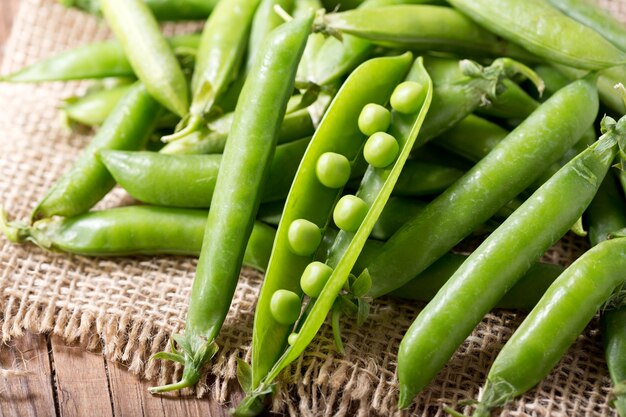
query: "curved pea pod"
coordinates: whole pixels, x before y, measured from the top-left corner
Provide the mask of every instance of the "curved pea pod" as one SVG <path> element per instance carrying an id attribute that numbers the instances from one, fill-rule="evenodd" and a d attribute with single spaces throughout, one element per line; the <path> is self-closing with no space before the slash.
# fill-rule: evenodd
<path id="1" fill-rule="evenodd" d="M 235 80 L 238 74 L 248 41 L 248 36 L 255 11 L 260 0 L 231 0 L 218 2 L 215 9 L 206 21 L 196 56 L 195 66 L 191 82 L 192 99 L 190 108 L 180 115 L 185 116 L 181 122 L 179 131 L 164 138 L 164 141 L 177 140 L 199 129 L 204 123 L 206 118 L 211 112 L 216 101 L 225 91 L 229 84 Z"/>
<path id="2" fill-rule="evenodd" d="M 352 94 L 350 108 L 354 114 L 375 99 L 378 104 L 385 103 L 388 97 L 396 110 L 391 117 L 403 119 L 406 125 L 412 119 L 413 127 L 408 135 L 403 135 L 394 129 L 393 120 L 389 131 L 398 141 L 399 149 L 392 162 L 383 167 L 369 166 L 360 187 L 355 196 L 344 196 L 335 204 L 338 194 L 337 187 L 327 191 L 320 187 L 323 178 L 317 169 L 317 179 L 306 165 L 315 163 L 326 153 L 334 148 L 321 135 L 316 143 L 314 139 L 306 154 L 289 196 L 279 229 L 291 229 L 293 223 L 302 219 L 312 222 L 317 228 L 324 228 L 329 219 L 321 216 L 326 213 L 312 212 L 310 207 L 303 207 L 300 195 L 303 191 L 298 182 L 299 178 L 313 177 L 307 180 L 307 193 L 311 193 L 311 186 L 315 191 L 316 211 L 320 209 L 321 191 L 328 192 L 329 209 L 333 208 L 333 219 L 341 229 L 329 250 L 323 269 L 327 275 L 325 281 L 317 283 L 318 295 L 310 300 L 306 313 L 300 320 L 297 331 L 289 339 L 289 346 L 275 363 L 263 359 L 267 354 L 268 339 L 264 344 L 253 345 L 259 340 L 255 336 L 253 344 L 252 390 L 237 410 L 241 412 L 254 407 L 266 393 L 279 373 L 302 353 L 317 333 L 334 304 L 348 277 L 398 178 L 415 140 L 428 110 L 432 96 L 432 82 L 423 67 L 422 60 L 418 58 L 406 79 L 419 97 L 411 101 L 411 108 L 404 108 L 404 100 L 394 101 L 398 95 L 405 95 L 406 82 L 399 85 L 392 91 L 379 90 L 380 97 L 371 96 L 372 92 L 381 82 L 376 83 L 372 80 L 365 85 L 366 93 Z M 383 58 L 368 61 L 357 69 L 345 84 L 324 120 L 334 117 L 340 117 L 348 124 L 350 112 L 337 113 L 342 102 L 338 100 L 350 91 L 343 90 L 363 71 L 389 82 L 392 74 L 382 77 L 383 67 L 374 72 L 375 65 L 388 64 L 393 59 L 398 63 L 410 60 L 410 54 L 395 58 Z M 273 288 L 268 288 L 266 279 L 262 292 L 270 290 L 270 295 L 280 289 L 288 288 L 296 294 L 303 294 L 298 281 L 293 283 L 293 275 L 303 280 L 314 264 L 309 264 L 315 251 L 308 256 L 302 256 L 297 260 L 301 265 L 288 271 L 290 276 L 274 282 Z M 257 313 L 255 324 L 265 329 L 264 334 L 274 336 L 273 346 L 283 348 L 275 342 L 282 339 L 283 344 L 291 329 L 284 325 L 279 334 L 271 320 L 263 319 Z M 271 269 L 281 240 L 278 236 L 272 256 Z M 364 155 L 368 160 L 368 146 L 373 134 L 364 145 Z M 354 96 L 369 99 L 364 103 L 355 103 Z M 365 130 L 363 124 L 351 122 L 352 126 Z M 396 77 L 404 75 L 400 68 L 395 69 Z M 296 199 L 297 206 L 289 206 L 292 198 Z M 352 147 L 358 147 L 358 141 L 352 140 Z M 288 236 L 284 245 L 293 244 Z M 262 304 L 260 297 L 257 312 Z M 332 142 L 338 143 L 336 136 Z M 277 266 L 285 265 L 281 261 Z"/>
<path id="3" fill-rule="evenodd" d="M 37 82 L 79 80 L 85 79 L 116 77 L 134 77 L 135 74 L 120 43 L 116 41 L 104 41 L 91 43 L 72 49 L 63 52 L 30 65 L 16 72 L 0 77 L 0 81 L 9 82 Z M 166 39 L 174 51 L 182 49 L 195 50 L 199 44 L 200 36 L 194 34 L 190 35 L 178 35 Z"/>
<path id="4" fill-rule="evenodd" d="M 210 121 L 206 127 L 177 140 L 167 143 L 159 152 L 166 154 L 197 154 L 222 153 L 226 145 L 228 135 L 231 129 L 234 113 L 227 113 Z M 288 112 L 284 117 L 279 129 L 277 143 L 282 144 L 291 142 L 313 134 L 315 129 L 311 114 L 308 109 L 301 109 L 296 111 Z M 302 100 L 302 96 L 298 95 L 292 97 L 288 103 L 292 104 L 298 103 Z"/>
<path id="5" fill-rule="evenodd" d="M 178 335 L 173 338 L 182 350 L 176 360 L 184 364 L 183 376 L 179 382 L 164 386 L 150 388 L 151 392 L 171 391 L 194 385 L 200 378 L 201 367 L 216 353 L 215 339 L 227 315 L 238 279 L 246 243 L 250 235 L 259 205 L 263 185 L 267 177 L 275 149 L 278 130 L 294 87 L 296 70 L 310 32 L 313 16 L 296 19 L 281 26 L 272 32 L 246 80 L 235 113 L 232 128 L 223 154 L 203 241 L 203 246 L 192 288 L 184 335 Z"/>
<path id="6" fill-rule="evenodd" d="M 108 193 L 114 186 L 115 182 L 103 164 L 98 160 L 96 153 L 103 149 L 136 150 L 144 145 L 150 134 L 160 112 L 161 108 L 140 83 L 136 83 L 116 107 L 96 134 L 90 143 L 72 166 L 53 186 L 32 212 L 31 221 L 40 217 L 65 216 L 73 216 L 87 211 Z"/>
<path id="7" fill-rule="evenodd" d="M 124 96 L 129 92 L 132 87 L 128 85 L 122 85 L 87 93 L 86 96 L 68 99 L 62 107 L 65 119 L 69 124 L 73 123 L 77 123 L 88 126 L 94 126 L 101 125 Z"/>
<path id="8" fill-rule="evenodd" d="M 104 151 L 100 153 L 100 158 L 115 180 L 119 184 L 133 197 L 145 203 L 170 207 L 203 208 L 210 207 L 221 161 L 223 155 L 170 155 L 148 152 Z M 301 159 L 311 138 L 304 138 L 297 141 L 277 147 L 262 194 L 261 202 L 268 202 L 284 199 L 287 195 Z"/>
<path id="9" fill-rule="evenodd" d="M 626 53 L 618 49 L 594 30 L 564 15 L 544 0 L 530 0 L 521 2 L 516 0 L 505 0 L 496 2 L 489 0 L 450 0 L 449 3 L 482 26 L 510 41 L 520 45 L 543 59 L 582 69 L 598 70 L 626 63 Z"/>
<path id="10" fill-rule="evenodd" d="M 143 82 L 148 92 L 163 106 L 181 117 L 188 113 L 189 106 L 189 98 L 187 82 L 183 72 L 170 46 L 164 39 L 157 22 L 146 5 L 142 0 L 100 0 L 103 15 L 109 26 L 119 41 L 138 79 Z"/>
<path id="11" fill-rule="evenodd" d="M 582 332 L 587 325 L 602 306 L 611 296 L 614 290 L 624 283 L 625 277 L 623 272 L 626 267 L 626 238 L 615 238 L 601 243 L 584 254 L 557 278 L 534 308 L 503 347 L 491 367 L 473 416 L 478 417 L 487 417 L 491 415 L 491 409 L 502 406 L 527 391 L 545 378 Z"/>
<path id="12" fill-rule="evenodd" d="M 524 50 L 497 37 L 476 24 L 459 12 L 449 7 L 426 5 L 409 5 L 405 4 L 362 8 L 324 15 L 318 22 L 321 30 L 333 34 L 347 34 L 365 39 L 374 44 L 390 48 L 430 51 L 460 53 L 471 56 L 508 56 L 522 60 L 534 60 L 533 56 Z"/>
<path id="13" fill-rule="evenodd" d="M 448 189 L 434 200 L 390 239 L 381 253 L 368 267 L 373 283 L 369 296 L 378 297 L 403 285 L 449 250 L 471 232 L 474 228 L 488 219 L 503 206 L 530 185 L 548 166 L 554 162 L 581 137 L 583 132 L 594 122 L 598 108 L 598 99 L 594 80 L 580 80 L 570 84 L 541 105 L 534 113 L 497 145 L 494 149 Z M 378 279 L 379 274 L 390 279 Z M 422 236 L 432 236 L 426 240 Z"/>
<path id="14" fill-rule="evenodd" d="M 206 19 L 218 2 L 218 0 L 145 0 L 146 5 L 150 8 L 156 19 L 160 21 L 170 21 L 187 20 Z M 72 7 L 82 10 L 91 14 L 100 15 L 100 0 L 59 0 L 60 3 L 67 7 Z"/>
<path id="15" fill-rule="evenodd" d="M 201 210 L 145 206 L 129 206 L 106 210 L 89 212 L 74 217 L 47 219 L 40 220 L 30 226 L 17 222 L 8 222 L 5 213 L 0 210 L 0 230 L 14 243 L 31 242 L 46 250 L 66 252 L 87 256 L 176 255 L 199 256 L 208 212 Z M 247 245 L 243 264 L 262 271 L 266 269 L 275 235 L 275 229 L 257 220 Z"/>
<path id="16" fill-rule="evenodd" d="M 267 374 L 282 352 L 291 328 L 277 323 L 271 315 L 270 306 L 271 297 L 279 288 L 302 294 L 298 280 L 306 267 L 315 258 L 315 250 L 308 256 L 299 256 L 291 251 L 288 236 L 291 223 L 299 219 L 306 219 L 322 229 L 326 228 L 334 206 L 341 194 L 342 183 L 331 189 L 320 182 L 316 174 L 318 161 L 325 154 L 335 155 L 340 167 L 344 159 L 353 163 L 359 156 L 365 137 L 359 130 L 357 120 L 364 106 L 369 103 L 385 104 L 397 83 L 403 79 L 411 64 L 410 53 L 399 57 L 381 58 L 368 61 L 354 71 L 339 90 L 322 120 L 304 156 L 288 197 L 272 253 L 272 258 L 258 299 L 253 336 L 252 361 L 252 385 L 255 389 Z"/>
<path id="17" fill-rule="evenodd" d="M 607 11 L 599 7 L 594 1 L 588 0 L 548 0 L 548 2 L 565 14 L 596 31 L 611 42 L 621 50 L 626 52 L 626 29 L 623 23 L 617 20 Z"/>
<path id="18" fill-rule="evenodd" d="M 407 408 L 414 396 L 430 382 L 480 321 L 543 253 L 572 227 L 592 200 L 618 151 L 626 141 L 626 123 L 619 127 L 605 123 L 609 130 L 601 139 L 567 164 L 534 194 L 474 251 L 414 321 L 401 342 L 398 355 L 398 376 L 400 384 L 400 408 Z M 568 285 L 563 287 L 558 278 L 533 311 L 542 312 L 535 316 L 545 323 L 554 318 L 560 331 L 556 335 L 552 324 L 548 333 L 538 338 L 539 343 L 530 342 L 526 365 L 516 367 L 510 383 L 494 384 L 495 389 L 504 389 L 495 396 L 482 394 L 487 405 L 501 405 L 490 402 L 496 399 L 508 400 L 510 394 L 517 395 L 537 383 L 559 359 L 561 349 L 567 347 L 566 339 L 574 340 L 599 306 L 595 301 L 588 305 L 582 300 L 588 295 L 592 298 L 600 294 L 601 304 L 617 284 L 610 286 L 606 295 L 606 282 L 593 284 L 594 278 L 586 277 L 586 267 L 579 271 L 586 287 L 582 292 L 563 297 L 562 291 L 574 290 Z M 558 299 L 564 300 L 568 312 L 564 315 L 550 316 L 545 308 L 559 304 Z M 586 286 L 590 284 L 599 291 L 592 295 L 593 289 Z M 594 269 L 599 264 L 593 261 Z"/>

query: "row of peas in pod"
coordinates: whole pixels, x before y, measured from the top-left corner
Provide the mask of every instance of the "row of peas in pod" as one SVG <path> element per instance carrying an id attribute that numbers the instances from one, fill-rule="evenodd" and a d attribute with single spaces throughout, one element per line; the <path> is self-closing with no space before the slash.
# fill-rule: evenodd
<path id="1" fill-rule="evenodd" d="M 116 39 L 72 49 L 0 78 L 1 82 L 36 82 L 96 79 L 85 95 L 68 99 L 62 110 L 70 127 L 87 124 L 97 130 L 86 150 L 35 207 L 28 221 L 10 221 L 2 211 L 0 226 L 9 240 L 89 256 L 179 254 L 199 256 L 183 334 L 173 335 L 170 350 L 154 354 L 153 360 L 170 360 L 184 365 L 180 381 L 150 389 L 154 394 L 194 386 L 203 376 L 203 368 L 219 350 L 215 340 L 228 313 L 242 264 L 266 272 L 256 304 L 250 364 L 240 359 L 238 376 L 246 396 L 232 413 L 244 416 L 260 414 L 276 389 L 276 379 L 304 352 L 329 316 L 337 351 L 343 353 L 340 317 L 347 315 L 363 323 L 375 298 L 389 294 L 427 303 L 398 347 L 399 408 L 406 408 L 433 379 L 487 312 L 499 306 L 531 312 L 494 362 L 474 415 L 486 415 L 533 387 L 546 376 L 591 319 L 600 309 L 607 343 L 607 359 L 618 412 L 626 417 L 626 397 L 621 390 L 626 373 L 626 319 L 620 290 L 626 249 L 625 173 L 609 166 L 623 167 L 626 126 L 626 51 L 626 27 L 590 3 L 570 0 L 378 0 L 322 2 L 318 0 L 62 0 L 63 4 L 97 14 L 111 29 Z M 538 263 L 540 256 L 568 231 L 588 237 L 594 247 L 568 268 Z M 207 19 L 201 33 L 164 37 L 157 20 Z M 144 205 L 90 211 L 117 183 Z M 466 236 L 491 233 L 469 258 L 449 252 Z"/>

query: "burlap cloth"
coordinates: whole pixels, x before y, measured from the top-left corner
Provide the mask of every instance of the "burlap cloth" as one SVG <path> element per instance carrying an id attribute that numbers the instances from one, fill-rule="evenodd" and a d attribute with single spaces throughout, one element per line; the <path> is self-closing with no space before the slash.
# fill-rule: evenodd
<path id="1" fill-rule="evenodd" d="M 163 382 L 178 376 L 180 369 L 147 360 L 150 355 L 164 348 L 170 335 L 183 327 L 195 264 L 194 259 L 181 257 L 91 259 L 84 257 L 47 253 L 35 247 L 11 245 L 3 236 L 0 240 L 0 309 L 1 339 L 5 342 L 28 331 L 53 333 L 91 349 L 102 351 L 107 358 L 127 364 L 132 372 Z M 274 411 L 295 415 L 389 415 L 396 413 L 397 387 L 395 374 L 396 352 L 403 334 L 422 306 L 384 298 L 374 303 L 370 319 L 360 328 L 348 321 L 344 321 L 345 356 L 336 355 L 328 326 L 324 329 L 282 382 L 281 394 L 274 401 Z M 84 91 L 85 83 L 51 83 L 39 85 L 0 85 L 0 201 L 13 216 L 24 219 L 50 186 L 72 162 L 89 139 L 89 135 L 72 134 L 61 126 L 57 106 L 62 98 Z M 504 411 L 507 416 L 603 416 L 615 414 L 608 405 L 610 386 L 596 320 L 577 341 L 557 367 L 540 385 Z M 11 36 L 6 47 L 2 73 L 9 72 L 70 47 L 109 36 L 106 27 L 95 19 L 60 6 L 53 0 L 23 0 L 17 14 Z M 524 316 L 506 311 L 498 311 L 487 316 L 432 384 L 418 396 L 410 412 L 415 415 L 444 416 L 442 402 L 453 404 L 476 396 L 492 360 Z M 236 357 L 248 358 L 255 303 L 262 275 L 248 270 L 243 272 L 231 310 L 219 337 L 220 350 L 207 378 L 199 386 L 198 395 L 210 395 L 227 405 L 236 373 Z M 583 240 L 566 238 L 546 255 L 546 260 L 566 265 L 586 248 Z M 119 188 L 106 198 L 99 208 L 132 202 Z M 626 16 L 626 0 L 604 0 L 603 4 L 624 20 Z M 191 25 L 166 26 L 169 33 L 193 30 Z"/>

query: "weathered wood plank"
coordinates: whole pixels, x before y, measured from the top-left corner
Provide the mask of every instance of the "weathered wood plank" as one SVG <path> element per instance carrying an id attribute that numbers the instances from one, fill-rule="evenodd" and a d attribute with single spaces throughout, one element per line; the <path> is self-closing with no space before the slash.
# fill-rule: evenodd
<path id="1" fill-rule="evenodd" d="M 0 417 L 14 416 L 27 417 L 54 417 L 56 413 L 53 395 L 52 377 L 45 335 L 34 335 L 29 333 L 0 349 L 0 365 L 4 371 L 0 375 Z M 5 370 L 12 370 L 25 372 L 24 376 Z"/>
<path id="2" fill-rule="evenodd" d="M 66 346 L 61 338 L 53 336 L 51 340 L 53 360 L 56 376 L 56 388 L 60 417 L 83 417 L 87 416 L 114 417 L 107 379 L 104 360 L 102 356 L 87 352 L 81 347 Z"/>
<path id="3" fill-rule="evenodd" d="M 229 415 L 227 409 L 208 399 L 199 399 L 192 397 L 180 397 L 174 393 L 158 396 L 149 395 L 147 388 L 152 384 L 146 381 L 142 381 L 136 376 L 127 371 L 121 364 L 107 362 L 110 387 L 112 395 L 113 407 L 115 416 L 170 417 L 168 416 L 185 416 L 194 417 L 198 416 L 225 417 Z"/>

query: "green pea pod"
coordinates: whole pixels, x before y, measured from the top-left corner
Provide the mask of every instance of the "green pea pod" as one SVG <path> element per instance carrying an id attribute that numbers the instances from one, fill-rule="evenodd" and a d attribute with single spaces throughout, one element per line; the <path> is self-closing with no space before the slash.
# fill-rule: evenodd
<path id="1" fill-rule="evenodd" d="M 609 306 L 602 311 L 601 324 L 605 347 L 605 357 L 614 388 L 613 393 L 613 405 L 621 417 L 626 416 L 626 397 L 622 391 L 623 384 L 626 379 L 626 337 L 624 330 L 626 326 L 626 307 L 620 306 Z M 613 233 L 626 228 L 626 201 L 614 175 L 607 175 L 586 213 L 586 217 L 589 233 L 589 240 L 593 246 L 611 238 Z"/>
<path id="2" fill-rule="evenodd" d="M 116 181 L 134 198 L 145 203 L 170 207 L 203 208 L 210 207 L 221 161 L 223 155 L 168 155 L 151 152 L 100 151 L 100 158 Z M 284 199 L 287 195 L 301 159 L 311 138 L 304 138 L 294 142 L 278 146 L 271 165 L 267 181 L 264 186 L 261 201 L 268 202 Z"/>
<path id="3" fill-rule="evenodd" d="M 296 85 L 304 86 L 308 86 L 311 84 L 315 84 L 313 80 L 313 73 L 316 57 L 323 46 L 327 38 L 322 33 L 312 33 L 309 37 L 296 77 Z M 311 9 L 316 12 L 324 7 L 319 0 L 301 0 L 296 2 L 295 1 L 294 16 L 296 17 L 303 13 L 308 13 Z"/>
<path id="4" fill-rule="evenodd" d="M 244 56 L 253 17 L 260 0 L 231 0 L 219 2 L 205 24 L 196 56 L 195 66 L 191 82 L 192 100 L 189 112 L 182 120 L 179 131 L 164 138 L 164 141 L 177 140 L 199 129 L 205 123 L 205 117 L 211 113 L 216 101 L 225 91 L 229 84 L 236 79 Z"/>
<path id="5" fill-rule="evenodd" d="M 299 329 L 289 340 L 290 345 L 262 379 L 258 385 L 253 384 L 254 389 L 241 404 L 237 411 L 245 411 L 256 406 L 281 371 L 301 354 L 317 333 L 334 304 L 337 297 L 347 281 L 350 273 L 366 240 L 380 215 L 416 139 L 429 107 L 432 97 L 432 83 L 424 68 L 421 58 L 417 60 L 407 78 L 415 86 L 419 85 L 421 90 L 410 110 L 405 108 L 392 114 L 392 118 L 403 119 L 404 125 L 413 120 L 413 127 L 407 136 L 394 129 L 393 122 L 390 131 L 398 142 L 400 149 L 393 162 L 385 167 L 376 168 L 369 166 L 356 196 L 344 196 L 337 204 L 334 210 L 333 217 L 336 223 L 345 230 L 340 231 L 329 250 L 325 268 L 332 268 L 332 272 L 317 297 L 311 299 L 307 311 L 298 324 Z M 308 217 L 301 217 L 298 212 L 291 211 L 289 204 L 293 193 L 299 194 L 298 189 L 297 176 L 279 227 L 291 229 L 293 224 L 302 220 L 313 221 L 317 227 L 324 227 L 328 220 L 306 208 Z M 344 225 L 339 221 L 338 208 L 346 201 L 357 201 L 364 205 L 365 211 L 355 229 Z M 318 136 L 318 143 L 312 142 L 299 171 L 304 176 L 315 177 L 308 181 L 316 189 L 321 185 L 319 181 L 324 181 L 321 173 L 314 174 L 306 168 L 305 162 L 309 156 L 312 163 L 316 163 L 321 154 L 317 152 L 330 145 L 322 143 L 328 138 Z M 298 294 L 302 291 L 298 282 L 283 282 L 283 290 L 288 288 Z M 375 62 L 379 65 L 384 59 L 372 60 L 357 69 L 353 75 L 360 70 L 373 71 L 367 64 Z M 253 347 L 253 358 L 264 350 L 258 345 Z M 252 376 L 253 383 L 260 375 L 253 373 L 261 367 L 254 367 L 253 361 Z M 271 263 L 280 242 L 280 236 L 276 241 Z M 397 93 L 391 94 L 391 104 L 395 107 L 394 98 Z M 293 244 L 292 240 L 288 238 L 283 244 Z M 364 150 L 366 160 L 368 154 L 366 142 Z M 326 117 L 331 117 L 333 110 L 332 106 Z M 300 256 L 306 261 L 311 261 L 308 256 Z M 329 200 L 334 206 L 337 197 Z M 268 319 L 264 328 L 272 324 Z M 381 71 L 376 71 L 377 78 L 381 76 Z M 366 86 L 372 90 L 373 82 Z M 282 326 L 284 330 L 290 331 L 288 326 Z M 317 202 L 318 210 L 320 200 L 318 195 Z M 270 332 L 277 336 L 276 330 Z M 396 108 L 401 109 L 399 102 Z M 261 324 L 260 319 L 254 322 Z M 319 143 L 318 149 L 313 148 Z M 348 219 L 349 224 L 354 219 Z"/>
<path id="6" fill-rule="evenodd" d="M 496 124 L 481 118 L 474 115 L 469 115 L 456 125 L 446 131 L 431 142 L 471 161 L 478 162 L 500 143 L 510 132 Z"/>
<path id="7" fill-rule="evenodd" d="M 607 11 L 597 6 L 593 1 L 587 0 L 548 0 L 553 6 L 557 8 L 563 13 L 594 30 L 610 41 L 622 51 L 626 51 L 626 30 L 623 23 L 617 20 Z"/>
<path id="8" fill-rule="evenodd" d="M 91 43 L 72 49 L 63 52 L 28 66 L 16 72 L 0 77 L 0 81 L 9 82 L 34 82 L 61 81 L 116 77 L 134 77 L 135 75 L 126 55 L 119 42 L 115 41 L 104 41 Z M 188 50 L 196 50 L 201 36 L 194 34 L 190 35 L 178 35 L 166 39 L 173 50 L 183 49 Z"/>
<path id="9" fill-rule="evenodd" d="M 531 97 L 519 86 L 510 80 L 506 79 L 502 81 L 501 91 L 498 96 L 491 98 L 487 105 L 483 105 L 476 109 L 477 113 L 499 118 L 523 120 L 529 115 L 538 107 L 539 103 Z M 436 57 L 429 57 L 426 61 L 426 68 L 432 76 L 435 85 L 448 84 L 458 82 L 465 77 L 461 70 L 458 60 Z"/>
<path id="10" fill-rule="evenodd" d="M 504 0 L 496 2 L 489 0 L 449 0 L 449 3 L 482 26 L 510 41 L 520 45 L 543 59 L 582 69 L 599 70 L 626 63 L 626 53 L 618 49 L 594 30 L 564 15 L 544 0 L 527 0 L 522 2 L 515 0 Z"/>
<path id="11" fill-rule="evenodd" d="M 62 107 L 65 119 L 70 123 L 77 123 L 88 126 L 96 126 L 101 125 L 124 96 L 129 92 L 132 87 L 128 85 L 122 85 L 89 93 L 82 97 L 68 99 Z"/>
<path id="12" fill-rule="evenodd" d="M 398 196 L 413 197 L 429 195 L 441 193 L 462 176 L 465 172 L 465 170 L 452 166 L 419 161 L 407 161 L 401 174 L 394 187 L 393 194 Z"/>
<path id="13" fill-rule="evenodd" d="M 129 206 L 106 210 L 89 212 L 77 216 L 65 218 L 43 219 L 30 226 L 16 222 L 8 222 L 5 213 L 0 210 L 0 230 L 15 243 L 31 242 L 46 250 L 59 251 L 87 256 L 172 255 L 182 255 L 199 256 L 208 211 L 200 210 L 146 206 Z M 244 265 L 264 271 L 267 266 L 275 233 L 274 228 L 256 221 L 244 257 Z"/>
<path id="14" fill-rule="evenodd" d="M 622 65 L 607 69 L 599 72 L 597 82 L 600 98 L 602 103 L 615 113 L 620 115 L 626 113 L 626 106 L 619 92 L 615 88 L 615 84 L 622 83 L 626 80 L 626 65 Z M 580 78 L 586 76 L 586 72 L 561 65 L 555 65 L 558 70 L 571 80 Z"/>
<path id="15" fill-rule="evenodd" d="M 295 0 L 261 0 L 254 15 L 250 32 L 248 47 L 247 68 L 251 68 L 258 53 L 261 48 L 266 37 L 272 30 L 281 25 L 285 21 L 275 12 L 275 7 L 279 7 L 289 14 L 292 14 L 295 4 Z M 311 11 L 307 10 L 305 13 L 308 15 Z"/>
<path id="16" fill-rule="evenodd" d="M 478 225 L 486 221 L 501 207 L 526 188 L 552 163 L 557 161 L 560 156 L 578 140 L 595 119 L 598 108 L 597 92 L 594 86 L 595 82 L 584 79 L 574 82 L 561 90 L 542 105 L 463 177 L 433 201 L 389 240 L 381 253 L 367 268 L 374 281 L 369 296 L 378 297 L 403 285 L 445 253 L 466 236 Z M 379 279 L 379 275 L 391 278 L 385 280 Z"/>
<path id="17" fill-rule="evenodd" d="M 324 15 L 317 23 L 321 31 L 333 34 L 347 34 L 365 39 L 374 44 L 390 48 L 459 53 L 475 56 L 508 56 L 522 60 L 536 60 L 532 55 L 522 49 L 499 38 L 485 30 L 457 11 L 449 7 L 426 5 L 388 5 L 390 6 L 360 8 L 352 10 Z"/>
<path id="18" fill-rule="evenodd" d="M 181 117 L 187 114 L 189 108 L 188 89 L 186 79 L 173 51 L 162 35 L 157 22 L 146 5 L 142 0 L 100 0 L 103 15 L 109 26 L 118 39 L 136 75 L 144 84 L 148 92 L 162 105 Z"/>
<path id="19" fill-rule="evenodd" d="M 390 197 L 376 224 L 373 228 L 370 237 L 379 240 L 386 240 L 407 221 L 427 204 L 421 200 L 398 197 Z"/>
<path id="20" fill-rule="evenodd" d="M 601 320 L 605 346 L 605 354 L 610 376 L 614 386 L 611 393 L 613 398 L 613 406 L 621 417 L 626 416 L 626 397 L 623 392 L 626 379 L 626 350 L 624 342 L 626 339 L 626 307 L 604 310 Z M 613 263 L 612 259 L 606 262 Z"/>
<path id="21" fill-rule="evenodd" d="M 187 20 L 206 19 L 219 0 L 145 0 L 146 5 L 150 8 L 156 19 L 160 21 L 170 21 Z M 95 15 L 100 15 L 100 0 L 59 0 L 60 3 L 67 7 L 73 7 Z"/>
<path id="22" fill-rule="evenodd" d="M 562 272 L 564 268 L 556 264 L 535 263 L 526 273 L 502 298 L 494 307 L 497 308 L 530 312 L 541 298 L 547 289 Z M 392 296 L 404 299 L 425 302 L 431 301 L 437 293 L 457 270 L 466 260 L 467 256 L 449 253 L 443 256 L 424 271 L 404 286 L 390 293 Z M 376 249 L 374 248 L 372 256 L 375 256 Z"/>
<path id="23" fill-rule="evenodd" d="M 151 392 L 158 392 L 175 390 L 194 385 L 199 380 L 201 367 L 217 352 L 214 340 L 227 314 L 236 286 L 246 243 L 250 234 L 261 196 L 261 190 L 268 173 L 277 139 L 278 128 L 284 116 L 289 98 L 293 90 L 296 70 L 310 32 L 313 15 L 307 18 L 293 20 L 277 28 L 269 37 L 253 69 L 247 77 L 235 114 L 232 127 L 223 156 L 205 232 L 202 251 L 194 280 L 184 335 L 179 335 L 174 338 L 184 353 L 182 357 L 185 367 L 181 381 L 170 385 L 151 388 Z"/>
<path id="24" fill-rule="evenodd" d="M 292 326 L 281 325 L 273 318 L 270 309 L 272 295 L 278 290 L 283 289 L 301 293 L 298 280 L 308 263 L 314 259 L 314 253 L 307 257 L 296 255 L 290 248 L 288 241 L 289 227 L 294 220 L 305 218 L 322 228 L 326 227 L 331 212 L 342 191 L 338 188 L 328 188 L 321 184 L 315 174 L 317 161 L 322 154 L 331 152 L 343 155 L 350 161 L 354 161 L 360 153 L 364 136 L 359 130 L 356 122 L 363 107 L 372 102 L 383 104 L 387 101 L 396 84 L 403 79 L 411 63 L 410 54 L 399 57 L 382 58 L 368 61 L 354 71 L 343 85 L 335 97 L 320 124 L 304 157 L 289 194 L 273 250 L 271 261 L 257 303 L 253 336 L 252 359 L 252 387 L 257 388 L 281 354 Z"/>
<path id="25" fill-rule="evenodd" d="M 210 121 L 206 127 L 177 140 L 168 143 L 162 148 L 160 152 L 166 154 L 198 154 L 223 153 L 233 121 L 234 113 L 227 113 Z M 315 129 L 311 115 L 307 108 L 287 113 L 282 122 L 278 134 L 278 144 L 288 143 L 301 138 L 312 135 Z M 297 95 L 290 98 L 288 108 L 301 102 L 303 96 Z"/>
<path id="26" fill-rule="evenodd" d="M 73 216 L 87 211 L 108 193 L 114 186 L 115 182 L 102 163 L 98 160 L 96 153 L 103 149 L 136 150 L 142 147 L 150 135 L 161 108 L 152 98 L 141 83 L 136 83 L 116 107 L 79 158 L 67 172 L 54 184 L 52 188 L 39 203 L 31 214 L 31 221 L 40 217 L 65 216 Z"/>
<path id="27" fill-rule="evenodd" d="M 488 417 L 492 408 L 499 407 L 511 401 L 531 388 L 545 378 L 582 332 L 605 302 L 610 298 L 615 289 L 624 284 L 625 278 L 623 272 L 626 267 L 626 238 L 617 238 L 600 243 L 577 259 L 548 289 L 542 298 L 503 347 L 491 367 L 484 388 L 473 416 L 478 417 Z M 597 265 L 602 265 L 600 271 Z"/>
<path id="28" fill-rule="evenodd" d="M 422 310 L 405 335 L 400 345 L 398 356 L 398 376 L 400 383 L 400 408 L 407 408 L 414 396 L 429 383 L 471 331 L 538 258 L 574 224 L 592 200 L 618 151 L 618 142 L 621 149 L 626 139 L 626 130 L 606 123 L 609 130 L 601 139 L 566 165 L 535 193 L 474 251 L 426 307 Z M 482 394 L 482 407 L 497 406 L 534 385 L 549 371 L 569 344 L 568 339 L 574 340 L 618 283 L 604 287 L 611 278 L 600 280 L 584 276 L 588 271 L 586 266 L 576 273 L 585 281 L 585 290 L 574 289 L 575 285 L 563 287 L 560 278 L 553 284 L 529 317 L 538 317 L 541 323 L 530 328 L 542 327 L 549 321 L 552 325 L 541 330 L 537 345 L 528 339 L 527 365 L 514 366 L 515 371 L 503 377 L 501 382 L 489 377 L 494 384 L 488 385 L 492 392 Z M 560 304 L 557 299 L 565 300 L 567 313 L 551 315 L 546 311 Z M 594 300 L 588 304 L 582 301 L 587 295 Z M 554 333 L 555 323 L 562 331 Z M 571 291 L 571 298 L 560 293 Z M 595 259 L 591 264 L 596 269 L 598 264 Z M 570 272 L 578 270 L 575 266 Z"/>

